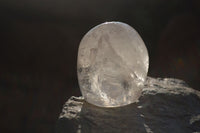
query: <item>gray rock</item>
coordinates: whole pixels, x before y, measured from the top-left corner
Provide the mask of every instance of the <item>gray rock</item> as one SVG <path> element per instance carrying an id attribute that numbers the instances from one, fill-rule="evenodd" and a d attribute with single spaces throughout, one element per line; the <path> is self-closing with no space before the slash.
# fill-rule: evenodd
<path id="1" fill-rule="evenodd" d="M 191 88 L 183 81 L 176 79 L 164 78 L 166 79 L 157 78 L 157 79 L 148 77 L 140 99 L 135 103 L 126 106 L 114 108 L 103 108 L 92 105 L 84 101 L 83 97 L 76 97 L 72 96 L 64 105 L 62 112 L 60 115 L 56 125 L 56 133 L 196 133 L 200 132 L 200 92 Z"/>

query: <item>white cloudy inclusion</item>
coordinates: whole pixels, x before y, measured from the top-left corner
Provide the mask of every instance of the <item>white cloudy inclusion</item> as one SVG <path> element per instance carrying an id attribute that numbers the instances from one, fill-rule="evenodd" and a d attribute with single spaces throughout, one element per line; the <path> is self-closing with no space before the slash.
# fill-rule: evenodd
<path id="1" fill-rule="evenodd" d="M 124 23 L 118 22 L 106 22 L 95 27 L 88 32 L 83 38 L 80 43 L 78 54 L 77 70 L 80 89 L 82 94 L 86 101 L 97 106 L 106 107 L 117 107 L 126 105 L 137 101 L 141 94 L 142 87 L 147 75 L 149 63 L 149 59 L 147 50 L 145 45 L 143 41 L 137 32 L 130 26 Z"/>

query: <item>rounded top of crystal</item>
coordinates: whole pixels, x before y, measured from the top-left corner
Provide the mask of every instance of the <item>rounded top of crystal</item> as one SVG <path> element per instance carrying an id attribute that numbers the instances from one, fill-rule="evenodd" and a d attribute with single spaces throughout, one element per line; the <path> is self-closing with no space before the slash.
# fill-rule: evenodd
<path id="1" fill-rule="evenodd" d="M 77 69 L 79 84 L 82 94 L 86 101 L 97 106 L 106 107 L 114 107 L 123 106 L 137 101 L 141 94 L 141 87 L 142 87 L 147 75 L 149 63 L 149 59 L 147 50 L 145 45 L 143 41 L 137 32 L 130 26 L 124 23 L 120 22 L 106 22 L 95 27 L 90 30 L 83 38 L 80 43 L 78 54 Z"/>

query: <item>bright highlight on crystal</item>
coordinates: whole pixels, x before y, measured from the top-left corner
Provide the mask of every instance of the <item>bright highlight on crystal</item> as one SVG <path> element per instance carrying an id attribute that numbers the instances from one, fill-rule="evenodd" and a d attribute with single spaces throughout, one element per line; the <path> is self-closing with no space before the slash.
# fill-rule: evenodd
<path id="1" fill-rule="evenodd" d="M 145 45 L 143 41 L 137 32 L 130 26 L 124 23 L 118 22 L 106 22 L 95 27 L 88 32 L 82 39 L 79 47 L 78 56 L 77 69 L 79 84 L 82 94 L 86 101 L 97 106 L 104 107 L 117 107 L 126 105 L 137 101 L 141 94 L 142 88 L 147 75 L 149 63 L 149 59 L 147 50 Z"/>

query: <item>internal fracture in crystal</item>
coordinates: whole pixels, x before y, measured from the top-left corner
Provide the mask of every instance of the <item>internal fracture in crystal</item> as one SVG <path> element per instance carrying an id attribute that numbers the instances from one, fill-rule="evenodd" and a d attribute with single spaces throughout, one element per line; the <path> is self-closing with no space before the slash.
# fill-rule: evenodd
<path id="1" fill-rule="evenodd" d="M 77 69 L 79 84 L 81 92 L 84 97 L 86 101 L 97 106 L 106 107 L 114 107 L 123 106 L 137 101 L 141 94 L 143 84 L 146 78 L 148 70 L 149 63 L 149 59 L 147 50 L 145 45 L 143 41 L 137 32 L 130 26 L 124 23 L 118 22 L 106 22 L 95 27 L 88 32 L 82 39 L 79 47 L 78 56 Z"/>

